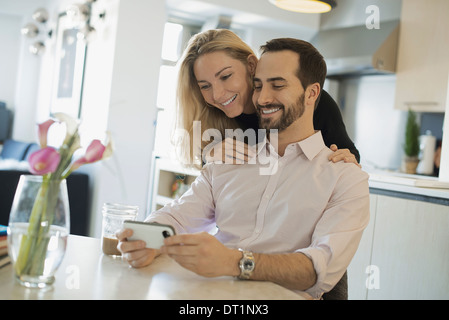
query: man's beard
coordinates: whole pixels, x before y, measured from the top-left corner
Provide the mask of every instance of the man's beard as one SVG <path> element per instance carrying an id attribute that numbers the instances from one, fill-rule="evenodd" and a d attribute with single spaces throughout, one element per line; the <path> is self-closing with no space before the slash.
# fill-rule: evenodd
<path id="1" fill-rule="evenodd" d="M 304 102 L 305 94 L 303 93 L 298 99 L 295 105 L 291 105 L 286 112 L 285 106 L 280 104 L 278 105 L 273 104 L 262 106 L 258 104 L 256 105 L 257 109 L 257 114 L 259 118 L 259 128 L 267 130 L 272 129 L 276 129 L 280 132 L 286 129 L 294 122 L 304 114 L 305 108 Z M 279 119 L 275 120 L 268 118 L 262 118 L 261 113 L 263 108 L 281 108 L 283 113 Z"/>

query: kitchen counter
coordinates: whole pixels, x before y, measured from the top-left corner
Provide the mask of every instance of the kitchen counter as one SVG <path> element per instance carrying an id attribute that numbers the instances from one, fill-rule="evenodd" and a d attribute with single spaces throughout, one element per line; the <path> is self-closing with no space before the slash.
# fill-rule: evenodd
<path id="1" fill-rule="evenodd" d="M 449 182 L 442 182 L 438 180 L 438 178 L 426 176 L 404 174 L 386 171 L 369 172 L 370 177 L 369 181 L 370 193 L 421 201 L 429 202 L 449 206 Z"/>
<path id="2" fill-rule="evenodd" d="M 183 268 L 167 256 L 161 255 L 149 266 L 137 269 L 129 267 L 128 263 L 119 258 L 115 259 L 102 254 L 100 240 L 92 238 L 70 235 L 68 239 L 68 247 L 63 261 L 55 276 L 55 282 L 49 290 L 30 289 L 20 286 L 14 279 L 13 269 L 11 264 L 0 269 L 0 300 L 7 299 L 128 299 L 183 300 L 299 300 L 311 299 L 309 295 L 303 292 L 294 292 L 271 282 L 261 281 L 247 281 L 237 280 L 231 277 L 205 278 Z"/>

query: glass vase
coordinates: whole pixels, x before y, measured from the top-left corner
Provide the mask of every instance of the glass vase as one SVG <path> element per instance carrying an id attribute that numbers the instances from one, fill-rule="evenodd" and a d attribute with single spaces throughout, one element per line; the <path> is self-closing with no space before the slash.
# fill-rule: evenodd
<path id="1" fill-rule="evenodd" d="M 61 263 L 65 254 L 70 227 L 69 205 L 66 180 L 52 180 L 47 176 L 22 175 L 19 180 L 10 214 L 8 233 L 8 249 L 14 267 L 15 275 L 19 283 L 27 287 L 44 288 L 51 285 L 54 281 L 54 275 Z"/>

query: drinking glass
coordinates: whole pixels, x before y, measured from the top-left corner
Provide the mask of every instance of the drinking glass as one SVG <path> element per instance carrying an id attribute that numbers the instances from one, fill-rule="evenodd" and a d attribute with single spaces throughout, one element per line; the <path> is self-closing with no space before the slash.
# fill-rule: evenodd
<path id="1" fill-rule="evenodd" d="M 122 229 L 124 221 L 129 220 L 134 221 L 137 217 L 139 208 L 136 206 L 122 204 L 112 203 L 104 203 L 102 210 L 103 215 L 102 234 L 102 250 L 104 254 L 109 255 L 115 257 L 121 256 L 121 252 L 117 249 L 118 241 L 116 236 L 116 232 Z"/>

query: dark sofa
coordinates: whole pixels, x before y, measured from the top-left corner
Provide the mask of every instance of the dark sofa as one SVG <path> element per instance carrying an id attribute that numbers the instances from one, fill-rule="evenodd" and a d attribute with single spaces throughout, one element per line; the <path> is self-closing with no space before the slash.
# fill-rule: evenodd
<path id="1" fill-rule="evenodd" d="M 67 179 L 67 183 L 70 211 L 70 234 L 88 236 L 89 218 L 89 178 L 87 174 L 74 172 Z M 4 225 L 8 225 L 9 216 L 15 192 L 21 175 L 31 173 L 23 168 L 18 168 L 12 167 L 10 168 L 0 167 L 0 224 Z M 0 162 L 10 160 L 23 161 L 27 161 L 30 154 L 40 147 L 35 143 L 28 143 L 12 140 L 5 140 L 0 156 Z"/>

